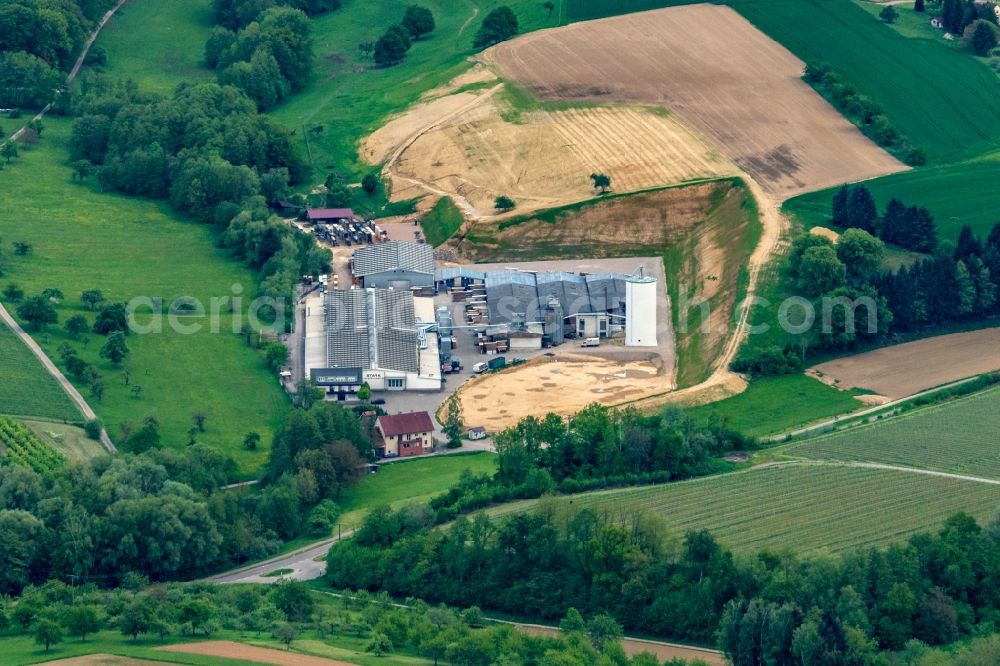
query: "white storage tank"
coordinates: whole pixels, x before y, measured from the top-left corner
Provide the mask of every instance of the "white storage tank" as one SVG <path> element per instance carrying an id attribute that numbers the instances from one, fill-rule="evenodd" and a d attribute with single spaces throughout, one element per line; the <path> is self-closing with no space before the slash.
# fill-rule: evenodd
<path id="1" fill-rule="evenodd" d="M 657 282 L 655 278 L 641 275 L 626 277 L 626 299 L 625 346 L 657 346 Z"/>

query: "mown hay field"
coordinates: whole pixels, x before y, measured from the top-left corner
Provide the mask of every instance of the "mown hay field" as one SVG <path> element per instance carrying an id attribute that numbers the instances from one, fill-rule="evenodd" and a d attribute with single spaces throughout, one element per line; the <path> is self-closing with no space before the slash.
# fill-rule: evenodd
<path id="1" fill-rule="evenodd" d="M 992 389 L 956 401 L 924 409 L 908 414 L 862 427 L 820 437 L 789 446 L 782 451 L 796 457 L 893 464 L 1000 480 L 1000 449 L 995 435 L 1000 427 L 1000 389 Z"/>
<path id="2" fill-rule="evenodd" d="M 670 484 L 587 493 L 553 500 L 560 503 L 570 503 L 574 509 L 587 508 L 623 516 L 650 514 L 659 517 L 679 537 L 692 530 L 708 530 L 722 543 L 739 552 L 786 549 L 800 553 L 839 552 L 902 540 L 915 533 L 939 528 L 952 513 L 964 511 L 983 521 L 993 519 L 1000 508 L 1000 486 L 896 471 L 800 463 L 792 463 Z M 536 502 L 524 502 L 498 507 L 493 513 L 501 514 L 530 509 Z"/>

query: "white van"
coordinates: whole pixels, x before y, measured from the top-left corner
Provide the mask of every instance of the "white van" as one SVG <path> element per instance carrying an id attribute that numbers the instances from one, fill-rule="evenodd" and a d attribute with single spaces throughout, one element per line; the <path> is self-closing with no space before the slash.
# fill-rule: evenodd
<path id="1" fill-rule="evenodd" d="M 581 347 L 600 347 L 600 339 L 596 337 L 591 337 L 586 339 L 581 343 Z"/>
<path id="2" fill-rule="evenodd" d="M 474 364 L 472 369 L 475 374 L 480 374 L 484 372 L 488 369 L 488 363 L 484 362 L 479 362 Z"/>

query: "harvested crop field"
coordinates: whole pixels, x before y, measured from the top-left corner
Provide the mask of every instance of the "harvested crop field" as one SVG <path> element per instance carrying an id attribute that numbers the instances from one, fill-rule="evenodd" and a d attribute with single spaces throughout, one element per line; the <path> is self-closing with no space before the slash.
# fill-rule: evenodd
<path id="1" fill-rule="evenodd" d="M 811 368 L 809 372 L 827 383 L 845 389 L 857 388 L 868 390 L 893 399 L 909 396 L 923 390 L 987 372 L 1000 370 L 1000 327 L 934 337 L 892 346 L 823 363 Z"/>
<path id="2" fill-rule="evenodd" d="M 522 365 L 497 373 L 481 376 L 463 385 L 458 394 L 466 420 L 483 426 L 492 433 L 514 425 L 527 416 L 543 416 L 550 412 L 565 416 L 573 415 L 592 403 L 611 405 L 672 389 L 671 377 L 665 372 L 661 361 L 653 353 L 650 360 L 622 360 L 581 353 L 559 353 L 552 356 L 538 357 Z M 605 345 L 601 347 L 605 354 L 609 346 Z"/>
<path id="3" fill-rule="evenodd" d="M 502 95 L 484 93 L 480 104 L 469 106 L 470 93 L 462 93 L 420 106 L 377 131 L 366 144 L 365 153 L 374 162 L 379 153 L 389 154 L 384 145 L 397 140 L 422 117 L 427 120 L 435 113 L 445 114 L 446 119 L 422 133 L 395 154 L 388 167 L 394 199 L 407 199 L 427 193 L 446 193 L 466 201 L 473 216 L 492 215 L 495 197 L 506 194 L 517 201 L 519 211 L 547 208 L 592 197 L 595 193 L 588 175 L 600 171 L 610 176 L 615 191 L 634 191 L 696 179 L 737 173 L 734 166 L 663 109 L 616 106 L 516 111 Z"/>
<path id="4" fill-rule="evenodd" d="M 206 642 L 182 644 L 159 648 L 165 651 L 212 656 L 283 666 L 354 666 L 348 662 L 339 661 L 320 657 L 299 654 L 281 650 L 259 647 L 231 641 L 206 641 Z"/>
<path id="5" fill-rule="evenodd" d="M 533 33 L 499 45 L 486 52 L 486 57 L 496 63 L 503 75 L 522 84 L 541 100 L 617 102 L 664 105 L 712 141 L 770 192 L 785 197 L 841 183 L 902 171 L 904 166 L 865 137 L 800 78 L 805 64 L 728 7 L 701 4 L 627 15 Z"/>

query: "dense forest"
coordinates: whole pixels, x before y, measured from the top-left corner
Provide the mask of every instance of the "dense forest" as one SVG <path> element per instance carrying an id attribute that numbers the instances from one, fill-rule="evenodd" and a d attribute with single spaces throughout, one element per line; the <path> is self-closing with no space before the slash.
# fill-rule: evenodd
<path id="1" fill-rule="evenodd" d="M 148 418 L 127 439 L 142 454 L 120 454 L 62 466 L 42 474 L 14 464 L 0 464 L 0 562 L 0 594 L 17 595 L 26 585 L 71 577 L 112 586 L 128 572 L 140 572 L 154 580 L 188 579 L 226 566 L 271 555 L 283 541 L 303 534 L 327 535 L 339 512 L 335 502 L 342 490 L 358 481 L 363 463 L 372 453 L 371 441 L 354 414 L 332 403 L 319 403 L 306 410 L 296 410 L 276 436 L 272 456 L 283 461 L 294 443 L 296 453 L 288 460 L 289 472 L 276 475 L 264 489 L 222 490 L 222 486 L 233 481 L 237 467 L 230 458 L 218 450 L 197 443 L 181 452 L 159 448 L 158 423 Z"/>
<path id="2" fill-rule="evenodd" d="M 718 422 L 696 423 L 679 408 L 669 407 L 658 414 L 646 416 L 632 409 L 618 410 L 594 404 L 568 419 L 551 413 L 542 419 L 529 417 L 494 437 L 499 470 L 493 475 L 466 476 L 454 487 L 432 500 L 430 506 L 439 522 L 449 520 L 460 514 L 502 501 L 537 497 L 550 492 L 574 493 L 601 487 L 667 482 L 720 471 L 719 455 L 730 450 L 744 450 L 755 446 L 754 440 L 722 427 Z"/>
<path id="3" fill-rule="evenodd" d="M 114 5 L 114 0 L 0 0 L 0 107 L 41 108 L 53 100 L 54 92 L 63 87 L 65 76 L 75 62 L 91 30 L 103 14 Z M 95 50 L 91 57 L 99 59 L 103 57 L 100 50 Z"/>
<path id="4" fill-rule="evenodd" d="M 823 236 L 805 233 L 793 242 L 782 278 L 784 292 L 809 299 L 815 319 L 811 322 L 788 316 L 795 333 L 786 328 L 786 346 L 746 344 L 733 362 L 733 370 L 759 376 L 799 372 L 811 356 L 843 352 L 867 344 L 889 343 L 899 336 L 962 322 L 978 322 L 1000 315 L 1000 224 L 996 225 L 985 240 L 975 236 L 968 226 L 963 227 L 956 243 L 939 242 L 930 211 L 892 199 L 880 216 L 870 191 L 862 185 L 843 187 L 833 199 L 831 223 L 844 230 L 836 243 Z M 883 268 L 888 253 L 887 242 L 921 253 L 910 265 L 903 265 L 894 271 Z M 765 323 L 775 328 L 779 323 L 772 311 Z"/>
<path id="5" fill-rule="evenodd" d="M 718 544 L 708 532 L 691 532 L 678 542 L 655 516 L 574 510 L 568 504 L 543 502 L 536 511 L 494 520 L 484 514 L 458 519 L 446 529 L 425 529 L 426 517 L 416 510 L 374 510 L 352 540 L 335 545 L 328 556 L 328 581 L 332 586 L 377 590 L 460 606 L 479 604 L 496 611 L 549 620 L 563 617 L 571 607 L 587 614 L 609 613 L 628 630 L 685 640 L 718 643 L 738 666 L 799 664 L 860 665 L 877 663 L 878 650 L 902 650 L 914 639 L 928 645 L 943 645 L 966 637 L 997 632 L 1000 615 L 1000 527 L 995 523 L 985 528 L 966 515 L 952 516 L 938 533 L 914 535 L 905 543 L 833 557 L 802 558 L 787 552 L 766 552 L 739 558 Z"/>

